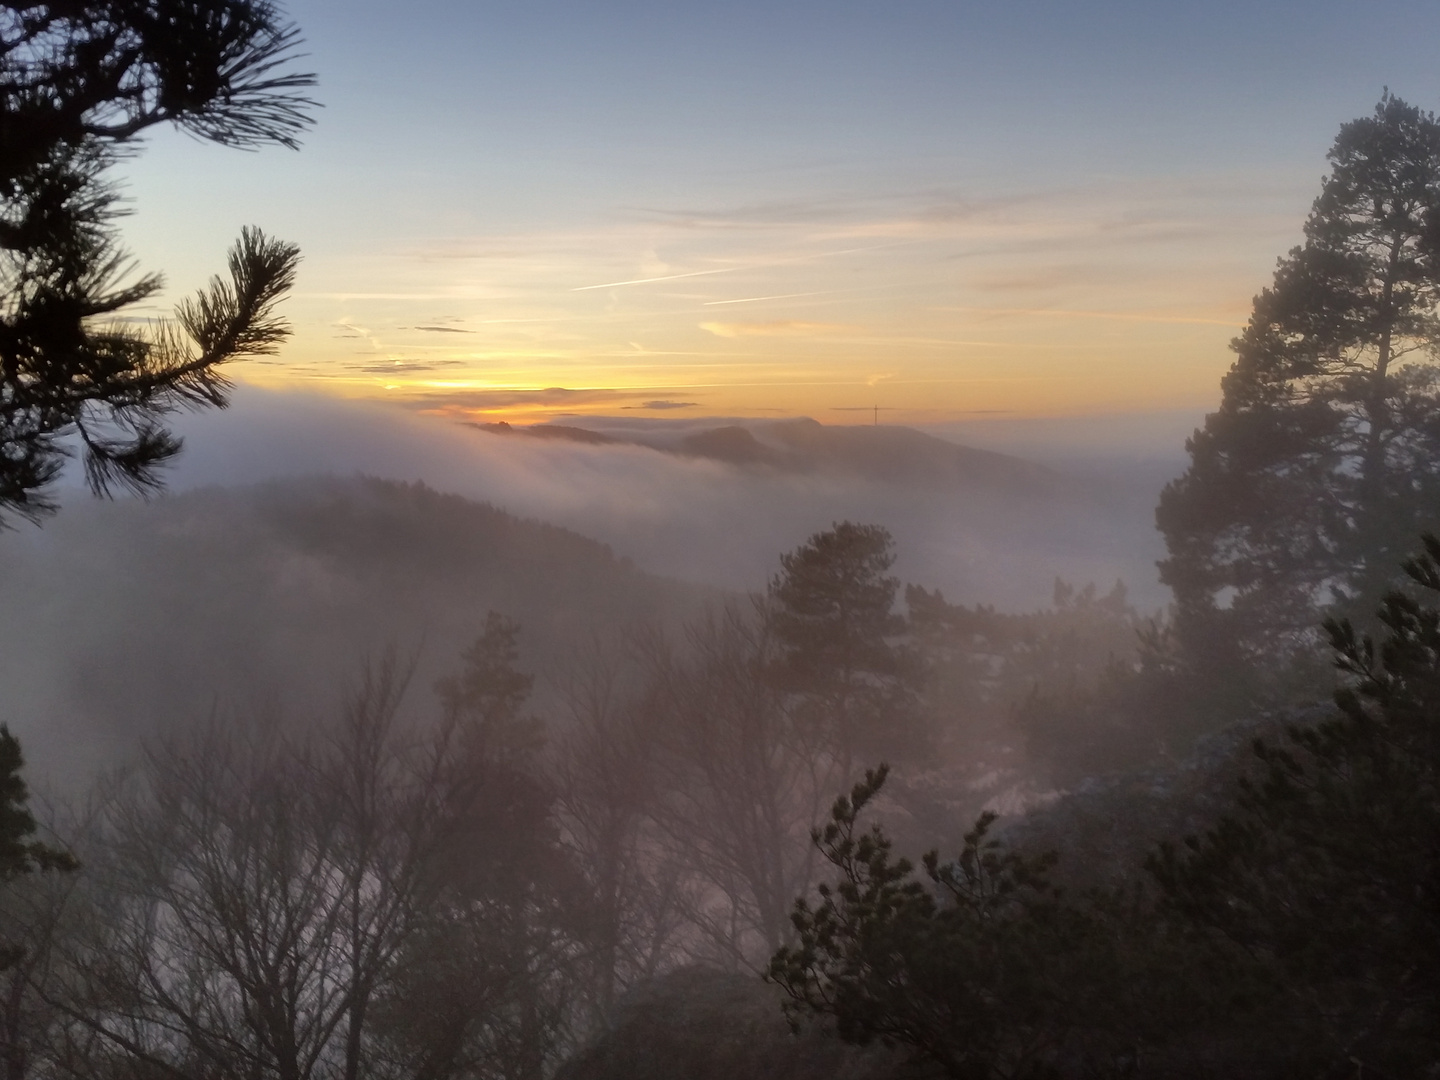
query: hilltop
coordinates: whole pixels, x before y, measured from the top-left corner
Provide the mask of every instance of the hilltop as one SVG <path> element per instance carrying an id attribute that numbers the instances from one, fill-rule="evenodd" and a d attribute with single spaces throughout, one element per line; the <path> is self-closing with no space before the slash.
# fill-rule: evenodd
<path id="1" fill-rule="evenodd" d="M 1025 495 L 1052 493 L 1064 487 L 1059 473 L 1015 456 L 965 446 L 904 426 L 826 425 L 807 417 L 780 420 L 734 421 L 711 427 L 689 422 L 610 432 L 571 424 L 539 424 L 519 427 L 503 422 L 473 426 L 492 435 L 517 436 L 597 446 L 635 445 L 685 457 L 706 459 L 741 467 L 786 473 L 824 473 L 908 486 L 969 488 Z"/>

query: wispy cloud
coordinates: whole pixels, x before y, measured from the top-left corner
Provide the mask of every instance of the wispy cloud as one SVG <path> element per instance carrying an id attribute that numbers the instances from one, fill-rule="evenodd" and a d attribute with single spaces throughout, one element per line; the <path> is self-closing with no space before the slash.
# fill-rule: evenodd
<path id="1" fill-rule="evenodd" d="M 1239 194 L 1200 184 L 1090 184 L 994 195 L 935 190 L 648 212 L 575 227 L 436 239 L 436 259 L 421 251 L 377 253 L 330 266 L 321 291 L 294 299 L 295 340 L 283 356 L 304 379 L 350 380 L 350 393 L 429 395 L 520 386 L 646 387 L 611 401 L 639 413 L 647 400 L 691 401 L 699 384 L 708 389 L 692 410 L 822 409 L 846 403 L 841 387 L 864 386 L 878 369 L 894 376 L 883 383 L 889 404 L 910 409 L 1014 408 L 1020 391 L 973 396 L 974 365 L 1016 376 L 1022 371 L 1053 388 L 1083 368 L 1085 402 L 1065 391 L 1073 408 L 1189 402 L 1213 390 L 1231 333 L 1255 288 L 1235 272 L 1250 259 L 1262 281 L 1274 260 L 1269 204 L 1247 218 L 1230 212 Z M 445 362 L 458 387 L 408 387 L 439 372 L 380 366 L 397 358 Z M 361 371 L 331 334 L 359 335 L 347 345 L 372 348 L 374 360 Z M 1143 385 L 1129 374 L 1159 350 L 1172 360 Z M 1264 254 L 1257 258 L 1235 238 L 1247 223 Z M 305 339 L 302 306 L 325 332 Z M 1037 398 L 1034 409 L 1061 407 Z"/>
<path id="2" fill-rule="evenodd" d="M 575 287 L 569 291 L 576 292 L 581 292 L 607 288 L 659 282 L 737 272 L 741 268 L 737 267 L 724 268 L 642 278 Z"/>
<path id="3" fill-rule="evenodd" d="M 622 407 L 626 410 L 640 410 L 663 411 L 674 410 L 694 407 L 698 407 L 699 403 L 691 401 L 657 400 L 649 400 L 636 405 L 627 405 Z"/>
<path id="4" fill-rule="evenodd" d="M 766 322 L 703 322 L 699 324 L 702 329 L 717 336 L 731 338 L 745 337 L 812 336 L 840 334 L 855 331 L 854 327 L 844 325 L 793 320 L 775 320 Z"/>
<path id="5" fill-rule="evenodd" d="M 436 371 L 463 366 L 463 360 L 421 360 L 393 359 L 386 361 L 362 365 L 352 369 L 361 373 L 391 376 L 399 376 Z"/>
<path id="6" fill-rule="evenodd" d="M 840 290 L 822 290 L 809 292 L 781 294 L 709 301 L 704 302 L 702 306 L 715 306 L 750 303 L 779 300 L 806 298 L 825 295 L 830 295 Z"/>
<path id="7" fill-rule="evenodd" d="M 948 310 L 973 312 L 987 315 L 1036 317 L 1045 318 L 1087 320 L 1102 320 L 1128 322 L 1187 325 L 1208 325 L 1240 328 L 1245 324 L 1242 320 L 1143 312 L 1094 311 L 1084 310 L 1040 308 L 1009 308 L 955 307 Z"/>
<path id="8" fill-rule="evenodd" d="M 473 411 L 501 410 L 522 406 L 539 406 L 557 410 L 597 404 L 620 405 L 644 392 L 604 387 L 582 388 L 547 387 L 543 388 L 511 388 L 459 387 L 424 383 L 402 387 L 405 401 L 426 409 Z"/>

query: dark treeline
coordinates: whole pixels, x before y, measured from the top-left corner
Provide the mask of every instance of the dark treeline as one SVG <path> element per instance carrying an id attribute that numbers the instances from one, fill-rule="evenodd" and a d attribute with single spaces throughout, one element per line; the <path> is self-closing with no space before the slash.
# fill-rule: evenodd
<path id="1" fill-rule="evenodd" d="M 1058 852 L 994 839 L 995 815 L 983 813 L 949 862 L 930 851 L 918 867 L 897 854 L 884 828 L 864 828 L 859 817 L 884 789 L 886 769 L 873 771 L 837 804 L 816 841 L 836 878 L 796 908 L 797 941 L 778 950 L 768 974 L 788 992 L 796 1019 L 812 1013 L 832 1018 L 843 1039 L 899 1045 L 948 1077 L 1137 1076 L 1176 1077 L 1431 1076 L 1440 1060 L 1440 989 L 1434 981 L 1440 938 L 1436 907 L 1440 797 L 1440 540 L 1427 536 L 1425 553 L 1406 566 L 1415 590 L 1391 592 L 1381 608 L 1382 640 L 1359 637 L 1347 621 L 1327 623 L 1336 666 L 1347 676 L 1330 712 L 1294 721 L 1279 737 L 1254 741 L 1256 764 L 1238 783 L 1218 769 L 1207 778 L 1225 807 L 1206 829 L 1115 862 L 1104 884 L 1065 888 L 1064 861 L 1104 858 L 1110 853 L 1072 832 Z"/>

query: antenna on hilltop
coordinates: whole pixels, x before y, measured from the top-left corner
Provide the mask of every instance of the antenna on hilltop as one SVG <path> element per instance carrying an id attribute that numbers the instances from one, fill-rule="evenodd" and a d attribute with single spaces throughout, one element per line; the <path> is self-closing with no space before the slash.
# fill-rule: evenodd
<path id="1" fill-rule="evenodd" d="M 845 411 L 858 412 L 868 411 L 872 412 L 874 426 L 878 427 L 878 415 L 880 411 L 902 411 L 897 407 L 882 407 L 877 405 L 865 407 L 832 407 L 832 411 Z"/>

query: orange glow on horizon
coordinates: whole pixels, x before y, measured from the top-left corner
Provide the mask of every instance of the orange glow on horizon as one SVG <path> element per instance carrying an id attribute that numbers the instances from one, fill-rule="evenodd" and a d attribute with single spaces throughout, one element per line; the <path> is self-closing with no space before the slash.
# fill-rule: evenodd
<path id="1" fill-rule="evenodd" d="M 296 333 L 279 358 L 235 371 L 246 382 L 388 401 L 427 413 L 527 423 L 586 415 L 725 416 L 809 415 L 832 422 L 849 409 L 882 407 L 892 422 L 939 423 L 981 415 L 1058 416 L 1210 407 L 1232 358 L 1227 345 L 1243 326 L 1254 294 L 1294 225 L 1263 210 L 1214 222 L 1186 202 L 1195 189 L 1135 186 L 1005 202 L 950 216 L 917 212 L 842 223 L 624 222 L 588 231 L 445 239 L 413 251 L 314 258 L 286 309 Z"/>

